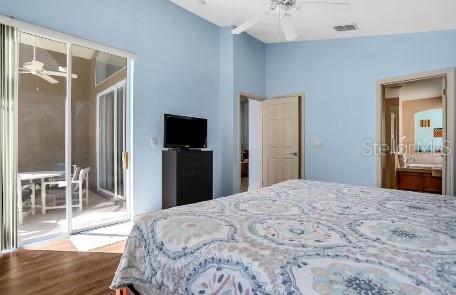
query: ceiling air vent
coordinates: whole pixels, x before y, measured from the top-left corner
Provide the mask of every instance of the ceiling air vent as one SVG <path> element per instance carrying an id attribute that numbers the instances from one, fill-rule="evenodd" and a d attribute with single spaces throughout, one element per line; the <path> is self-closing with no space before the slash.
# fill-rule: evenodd
<path id="1" fill-rule="evenodd" d="M 350 31 L 354 31 L 358 30 L 358 26 L 354 23 L 353 24 L 341 25 L 335 26 L 334 29 L 338 32 Z"/>

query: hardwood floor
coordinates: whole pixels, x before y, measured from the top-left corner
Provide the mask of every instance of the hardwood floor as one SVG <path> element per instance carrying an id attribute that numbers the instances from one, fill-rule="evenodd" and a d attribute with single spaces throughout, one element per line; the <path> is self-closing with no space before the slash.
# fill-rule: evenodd
<path id="1" fill-rule="evenodd" d="M 109 287 L 120 259 L 125 242 L 120 242 L 109 246 L 93 250 L 92 252 L 77 252 L 71 251 L 66 243 L 56 245 L 50 250 L 39 250 L 23 249 L 13 253 L 0 255 L 0 294 L 26 295 L 31 294 L 53 294 L 58 295 L 81 294 L 88 294 L 93 295 L 100 294 L 116 294 Z"/>

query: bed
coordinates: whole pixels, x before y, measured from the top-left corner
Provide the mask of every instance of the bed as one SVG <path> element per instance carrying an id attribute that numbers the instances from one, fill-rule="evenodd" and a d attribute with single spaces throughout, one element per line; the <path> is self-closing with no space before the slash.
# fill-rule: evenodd
<path id="1" fill-rule="evenodd" d="M 110 288 L 121 290 L 126 287 L 140 295 L 159 294 L 237 294 L 241 295 L 264 294 L 383 295 L 456 294 L 456 198 L 400 191 L 302 180 L 293 180 L 266 188 L 215 200 L 162 211 L 145 216 L 137 221 L 128 239 L 125 250 Z"/>

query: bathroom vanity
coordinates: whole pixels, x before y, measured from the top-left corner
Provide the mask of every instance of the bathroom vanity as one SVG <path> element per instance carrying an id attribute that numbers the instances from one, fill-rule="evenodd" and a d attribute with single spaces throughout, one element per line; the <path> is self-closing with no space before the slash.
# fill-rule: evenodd
<path id="1" fill-rule="evenodd" d="M 406 190 L 429 193 L 442 194 L 442 167 L 434 167 L 430 166 L 426 167 L 414 166 L 410 166 L 406 168 L 396 168 L 396 188 L 400 190 Z"/>

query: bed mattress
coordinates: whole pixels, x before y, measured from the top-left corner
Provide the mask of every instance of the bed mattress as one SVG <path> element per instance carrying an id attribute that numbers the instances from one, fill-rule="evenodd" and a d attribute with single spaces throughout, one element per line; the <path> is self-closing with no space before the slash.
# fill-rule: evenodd
<path id="1" fill-rule="evenodd" d="M 456 198 L 424 194 L 349 185 L 299 180 L 292 180 L 263 189 L 206 202 L 170 209 L 147 215 L 137 221 L 130 235 L 111 287 L 116 288 L 131 285 L 143 295 L 156 294 L 316 294 L 332 295 L 456 294 Z"/>

